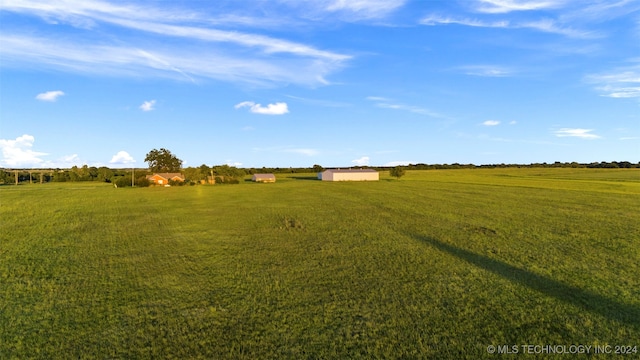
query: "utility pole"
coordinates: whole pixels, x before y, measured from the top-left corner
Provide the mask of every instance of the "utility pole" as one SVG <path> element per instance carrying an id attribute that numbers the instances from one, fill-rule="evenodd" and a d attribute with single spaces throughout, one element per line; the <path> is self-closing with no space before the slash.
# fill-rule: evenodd
<path id="1" fill-rule="evenodd" d="M 15 185 L 18 185 L 18 171 L 16 170 L 14 170 L 15 174 Z"/>

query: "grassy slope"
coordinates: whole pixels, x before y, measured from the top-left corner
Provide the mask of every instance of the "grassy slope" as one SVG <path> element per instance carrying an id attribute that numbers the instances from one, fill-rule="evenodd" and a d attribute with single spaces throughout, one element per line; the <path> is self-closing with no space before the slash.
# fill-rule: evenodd
<path id="1" fill-rule="evenodd" d="M 326 183 L 299 178 L 279 178 L 278 183 L 138 189 L 118 189 L 96 184 L 47 184 L 0 188 L 0 295 L 0 358 L 44 357 L 121 358 L 157 357 L 226 358 L 480 358 L 489 344 L 623 344 L 640 345 L 640 190 L 640 173 L 636 170 L 547 169 L 497 169 L 410 172 L 400 181 L 384 178 L 375 183 Z"/>

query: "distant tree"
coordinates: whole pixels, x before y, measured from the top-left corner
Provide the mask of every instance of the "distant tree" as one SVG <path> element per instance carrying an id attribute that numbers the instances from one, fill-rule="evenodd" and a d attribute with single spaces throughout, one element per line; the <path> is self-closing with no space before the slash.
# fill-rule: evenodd
<path id="1" fill-rule="evenodd" d="M 324 168 L 320 165 L 316 164 L 314 165 L 313 166 L 313 172 L 318 173 L 324 171 Z"/>
<path id="2" fill-rule="evenodd" d="M 57 168 L 53 176 L 53 181 L 56 182 L 65 182 L 69 180 L 69 175 L 67 171 L 58 170 Z"/>
<path id="3" fill-rule="evenodd" d="M 199 168 L 189 167 L 182 169 L 182 172 L 185 177 L 188 181 L 192 181 L 196 182 L 202 179 L 203 178 L 202 176 Z"/>
<path id="4" fill-rule="evenodd" d="M 85 181 L 90 180 L 90 171 L 88 165 L 84 164 L 79 170 L 79 174 L 80 178 L 81 181 Z"/>
<path id="5" fill-rule="evenodd" d="M 6 171 L 2 170 L 0 170 L 0 184 L 5 184 L 10 183 L 11 179 L 10 177 L 10 173 Z"/>
<path id="6" fill-rule="evenodd" d="M 216 176 L 216 183 L 221 183 L 238 184 L 241 178 L 246 175 L 245 171 L 236 167 L 231 166 L 227 165 L 221 165 L 219 166 L 214 166 L 213 170 Z"/>
<path id="7" fill-rule="evenodd" d="M 104 167 L 104 166 L 97 169 L 97 179 L 98 181 L 107 182 L 111 182 L 111 179 L 114 175 L 112 170 L 107 167 Z"/>
<path id="8" fill-rule="evenodd" d="M 400 177 L 404 176 L 406 172 L 404 168 L 400 166 L 393 167 L 395 168 L 390 169 L 390 175 L 399 179 Z"/>
<path id="9" fill-rule="evenodd" d="M 203 179 L 210 175 L 210 171 L 211 171 L 210 167 L 205 164 L 202 164 L 199 168 L 200 172 L 203 177 Z"/>
<path id="10" fill-rule="evenodd" d="M 97 179 L 98 175 L 98 168 L 93 166 L 91 167 L 89 167 L 89 176 L 92 181 Z"/>
<path id="11" fill-rule="evenodd" d="M 77 166 L 74 165 L 71 169 L 68 174 L 69 176 L 69 180 L 72 181 L 81 181 L 80 170 Z"/>
<path id="12" fill-rule="evenodd" d="M 148 163 L 150 171 L 155 172 L 179 172 L 182 166 L 182 161 L 174 155 L 167 149 L 161 148 L 160 150 L 154 149 L 149 152 L 145 157 L 144 161 Z"/>

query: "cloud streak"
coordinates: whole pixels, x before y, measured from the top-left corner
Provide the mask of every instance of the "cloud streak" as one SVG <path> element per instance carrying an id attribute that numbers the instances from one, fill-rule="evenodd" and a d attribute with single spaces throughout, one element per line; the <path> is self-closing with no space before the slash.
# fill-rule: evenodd
<path id="1" fill-rule="evenodd" d="M 58 90 L 54 91 L 49 91 L 42 93 L 38 94 L 36 97 L 37 100 L 49 102 L 53 102 L 57 101 L 57 99 L 66 94 L 62 91 Z"/>
<path id="2" fill-rule="evenodd" d="M 612 71 L 606 73 L 596 74 L 586 76 L 585 81 L 592 84 L 595 84 L 597 90 L 601 92 L 602 96 L 614 98 L 640 98 L 640 60 L 636 60 L 637 64 L 630 66 L 613 69 Z"/>
<path id="3" fill-rule="evenodd" d="M 470 18 L 460 17 L 442 16 L 433 14 L 421 19 L 420 24 L 429 26 L 448 25 L 457 25 L 482 28 L 517 29 L 527 29 L 556 34 L 572 38 L 590 39 L 602 36 L 592 31 L 580 30 L 560 24 L 557 20 L 549 19 L 543 19 L 535 21 L 515 22 L 507 20 L 497 21 L 486 21 Z"/>
<path id="4" fill-rule="evenodd" d="M 163 76 L 195 81 L 199 78 L 209 78 L 226 81 L 238 81 L 256 84 L 291 83 L 315 86 L 327 84 L 326 76 L 341 69 L 352 57 L 348 55 L 320 49 L 298 42 L 254 33 L 216 28 L 214 21 L 209 20 L 210 14 L 149 6 L 143 7 L 116 5 L 100 1 L 64 2 L 45 3 L 27 0 L 23 1 L 5 0 L 1 11 L 42 18 L 38 30 L 21 32 L 17 28 L 1 33 L 3 66 L 24 67 L 28 64 L 78 72 L 143 77 Z M 66 39 L 51 37 L 47 29 L 60 23 L 72 26 Z M 132 35 L 115 37 L 94 28 L 104 29 L 104 24 L 127 30 Z M 156 35 L 144 42 L 140 42 L 140 33 Z"/>
<path id="5" fill-rule="evenodd" d="M 315 156 L 319 154 L 319 151 L 315 149 L 307 148 L 294 148 L 290 149 L 287 149 L 283 150 L 283 152 L 299 154 L 300 155 L 311 156 Z"/>
<path id="6" fill-rule="evenodd" d="M 338 18 L 343 21 L 354 21 L 372 20 L 385 18 L 405 4 L 408 0 L 279 0 L 290 6 L 297 7 L 308 16 L 314 18 Z"/>
<path id="7" fill-rule="evenodd" d="M 248 107 L 251 113 L 267 115 L 281 115 L 285 114 L 289 112 L 288 105 L 284 102 L 279 102 L 265 106 L 251 101 L 245 101 L 233 106 L 237 109 Z"/>
<path id="8" fill-rule="evenodd" d="M 488 65 L 469 65 L 467 66 L 462 66 L 458 68 L 462 72 L 467 75 L 477 76 L 484 77 L 507 77 L 513 75 L 513 70 L 506 68 L 498 66 Z"/>
<path id="9" fill-rule="evenodd" d="M 575 137 L 583 139 L 591 140 L 601 138 L 600 136 L 592 133 L 594 131 L 593 129 L 571 128 L 563 128 L 558 130 L 554 131 L 554 135 L 557 137 Z"/>
<path id="10" fill-rule="evenodd" d="M 366 98 L 366 99 L 375 103 L 375 106 L 380 108 L 404 111 L 436 118 L 444 118 L 444 116 L 438 113 L 426 108 L 418 106 L 404 104 L 396 102 L 390 99 L 384 97 L 374 96 L 370 96 Z"/>
<path id="11" fill-rule="evenodd" d="M 562 7 L 566 1 L 564 0 L 476 0 L 475 10 L 479 12 L 494 14 L 503 13 L 507 13 L 517 11 L 531 11 Z"/>

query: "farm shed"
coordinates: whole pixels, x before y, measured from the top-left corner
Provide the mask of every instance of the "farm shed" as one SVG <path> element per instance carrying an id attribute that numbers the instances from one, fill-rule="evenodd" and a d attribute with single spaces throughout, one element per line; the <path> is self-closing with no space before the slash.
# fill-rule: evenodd
<path id="1" fill-rule="evenodd" d="M 379 174 L 376 170 L 370 169 L 328 169 L 323 172 L 319 173 L 319 178 L 323 181 L 379 181 Z"/>
<path id="2" fill-rule="evenodd" d="M 182 182 L 186 181 L 185 180 L 185 178 L 183 174 L 179 173 L 156 173 L 152 175 L 147 175 L 147 179 L 151 182 L 155 184 L 162 185 L 166 185 L 168 184 L 170 180 Z"/>
<path id="3" fill-rule="evenodd" d="M 276 178 L 274 174 L 254 174 L 252 177 L 252 181 L 256 182 L 271 183 L 276 182 Z"/>

